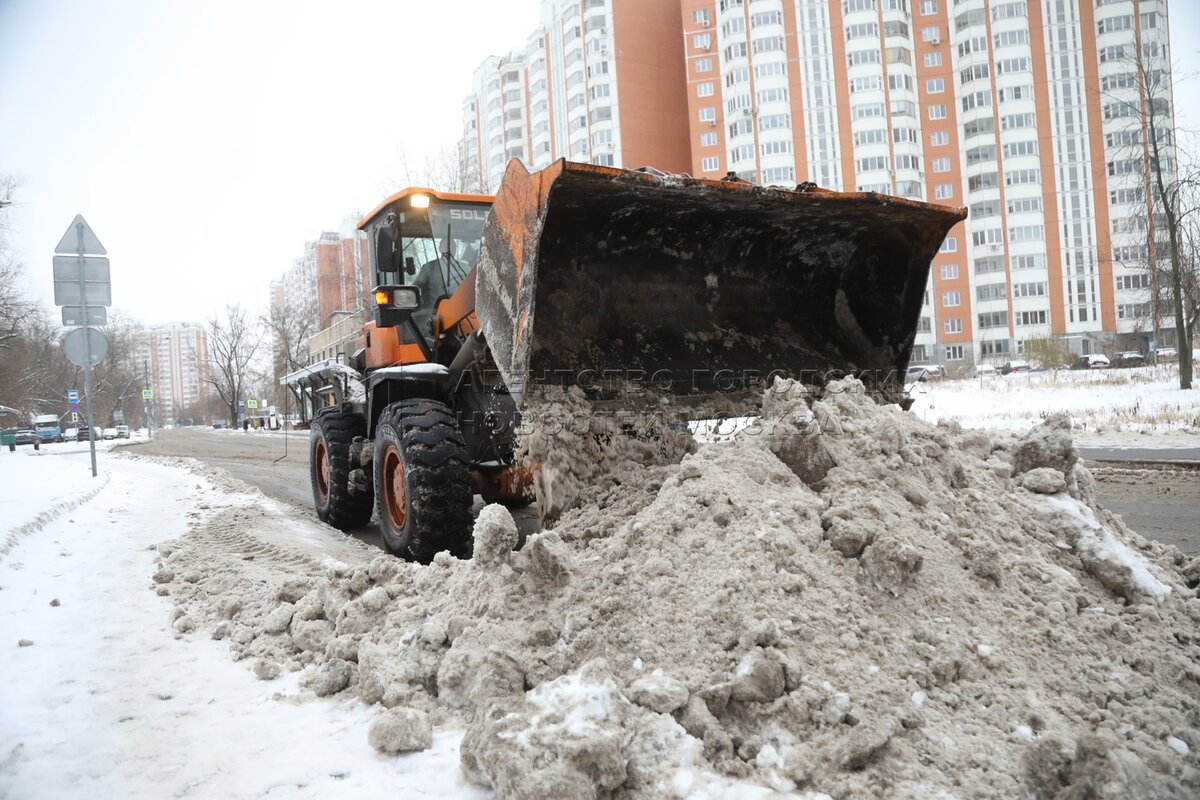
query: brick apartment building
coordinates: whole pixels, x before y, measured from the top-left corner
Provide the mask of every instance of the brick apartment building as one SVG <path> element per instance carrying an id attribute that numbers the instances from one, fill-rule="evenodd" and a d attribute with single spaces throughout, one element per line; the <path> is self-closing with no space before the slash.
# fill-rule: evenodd
<path id="1" fill-rule="evenodd" d="M 510 157 L 538 168 L 559 157 L 627 167 L 649 165 L 711 178 L 733 172 L 754 183 L 792 185 L 805 180 L 842 191 L 871 191 L 970 208 L 970 217 L 951 232 L 934 262 L 913 360 L 958 365 L 1019 357 L 1026 339 L 1059 336 L 1078 353 L 1174 344 L 1173 319 L 1153 301 L 1154 218 L 1146 211 L 1149 186 L 1136 58 L 1165 77 L 1166 90 L 1155 98 L 1160 128 L 1172 127 L 1166 0 L 699 0 L 544 0 L 541 23 L 522 50 L 486 60 L 476 72 L 474 90 L 464 103 L 464 150 L 482 185 L 494 190 Z"/>
<path id="2" fill-rule="evenodd" d="M 356 228 L 358 216 L 346 216 L 338 230 L 322 232 L 317 239 L 306 243 L 303 255 L 295 260 L 291 269 L 270 284 L 271 308 L 287 308 L 291 320 L 307 322 L 309 330 L 314 332 L 328 327 L 342 315 L 359 312 L 363 307 L 366 294 L 373 286 L 369 268 L 367 236 Z"/>

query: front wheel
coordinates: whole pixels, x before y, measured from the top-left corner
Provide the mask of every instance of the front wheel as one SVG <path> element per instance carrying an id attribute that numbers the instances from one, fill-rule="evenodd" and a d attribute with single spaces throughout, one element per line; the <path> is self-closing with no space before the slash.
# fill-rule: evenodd
<path id="1" fill-rule="evenodd" d="M 355 486 L 350 476 L 356 465 L 351 463 L 351 447 L 355 438 L 365 436 L 366 424 L 362 416 L 350 412 L 330 411 L 322 413 L 313 421 L 310 434 L 310 474 L 315 508 L 320 519 L 334 527 L 344 530 L 360 528 L 369 523 L 373 507 L 373 497 L 369 486 Z"/>
<path id="2" fill-rule="evenodd" d="M 381 414 L 374 442 L 373 468 L 380 527 L 385 545 L 391 553 L 426 563 L 440 550 L 462 558 L 469 557 L 472 547 L 472 493 L 466 447 L 453 412 L 442 402 L 424 399 L 413 399 L 390 404 Z"/>

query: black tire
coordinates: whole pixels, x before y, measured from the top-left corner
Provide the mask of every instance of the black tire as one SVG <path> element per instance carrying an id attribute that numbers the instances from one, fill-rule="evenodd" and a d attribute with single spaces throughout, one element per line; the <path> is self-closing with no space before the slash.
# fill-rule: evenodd
<path id="1" fill-rule="evenodd" d="M 313 491 L 314 505 L 320 519 L 330 525 L 341 530 L 350 530 L 364 527 L 369 523 L 374 506 L 373 490 L 369 483 L 364 487 L 351 487 L 350 472 L 359 465 L 352 463 L 350 451 L 356 437 L 366 437 L 366 422 L 360 415 L 334 410 L 319 414 L 312 424 L 310 435 L 310 479 Z"/>
<path id="2" fill-rule="evenodd" d="M 413 399 L 390 404 L 381 414 L 374 442 L 373 468 L 380 527 L 386 548 L 394 554 L 427 563 L 441 550 L 461 558 L 469 558 L 472 547 L 472 489 L 465 443 L 453 412 L 442 402 L 424 399 Z"/>

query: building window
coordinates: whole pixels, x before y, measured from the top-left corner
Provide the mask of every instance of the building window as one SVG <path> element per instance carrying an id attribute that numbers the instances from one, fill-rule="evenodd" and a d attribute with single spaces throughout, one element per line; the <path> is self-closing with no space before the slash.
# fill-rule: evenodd
<path id="1" fill-rule="evenodd" d="M 936 173 L 942 173 L 949 172 L 951 168 L 951 160 L 947 157 L 940 157 L 932 159 L 932 170 Z"/>
<path id="2" fill-rule="evenodd" d="M 939 252 L 947 253 L 948 252 L 957 252 L 957 236 L 947 236 L 943 241 L 939 247 Z M 954 270 L 954 275 L 949 277 L 957 277 L 957 265 L 948 265 L 942 269 L 945 269 L 950 266 Z M 947 277 L 945 274 L 943 277 Z"/>
<path id="3" fill-rule="evenodd" d="M 930 146 L 944 146 L 949 144 L 949 138 L 948 131 L 934 131 L 930 133 Z"/>
<path id="4" fill-rule="evenodd" d="M 945 104 L 933 104 L 928 106 L 928 118 L 931 120 L 937 120 L 946 119 L 947 115 L 947 108 Z"/>
<path id="5" fill-rule="evenodd" d="M 771 89 L 765 89 L 757 91 L 757 99 L 758 103 L 763 104 L 770 102 L 786 102 L 788 98 L 788 90 L 784 88 L 773 88 Z"/>
<path id="6" fill-rule="evenodd" d="M 927 67 L 938 67 L 943 64 L 941 51 L 935 51 L 924 54 L 924 65 Z"/>
<path id="7" fill-rule="evenodd" d="M 989 312 L 978 315 L 978 327 L 982 329 L 1003 327 L 1007 327 L 1008 323 L 1008 316 L 1007 311 L 997 311 L 993 312 Z"/>
<path id="8" fill-rule="evenodd" d="M 694 63 L 695 65 L 695 71 L 698 73 L 706 73 L 712 71 L 712 59 L 709 57 L 697 58 Z"/>
<path id="9" fill-rule="evenodd" d="M 961 293 L 957 291 L 943 292 L 942 303 L 943 307 L 957 307 L 961 305 Z"/>
<path id="10" fill-rule="evenodd" d="M 700 135 L 700 145 L 705 147 L 717 145 L 717 134 L 714 132 L 707 132 Z"/>
<path id="11" fill-rule="evenodd" d="M 1138 274 L 1118 276 L 1116 280 L 1116 289 L 1121 290 L 1142 289 L 1149 288 L 1151 284 L 1151 277 L 1149 273 L 1142 273 Z"/>
<path id="12" fill-rule="evenodd" d="M 710 107 L 703 107 L 699 109 L 699 120 L 702 122 L 716 122 L 716 111 L 715 107 L 708 106 Z"/>
<path id="13" fill-rule="evenodd" d="M 962 333 L 963 327 L 961 318 L 948 318 L 944 320 L 943 326 L 945 334 L 955 334 Z"/>
<path id="14" fill-rule="evenodd" d="M 956 264 L 948 264 L 940 266 L 940 277 L 944 280 L 951 280 L 959 278 L 959 266 Z"/>
<path id="15" fill-rule="evenodd" d="M 693 44 L 696 49 L 707 50 L 711 47 L 711 38 L 710 34 L 704 33 L 696 34 L 693 38 Z"/>
<path id="16" fill-rule="evenodd" d="M 921 0 L 920 7 L 920 15 L 925 16 L 936 14 L 938 10 L 937 0 Z"/>
<path id="17" fill-rule="evenodd" d="M 940 42 L 941 31 L 940 26 L 927 26 L 922 28 L 922 41 L 927 42 Z"/>
<path id="18" fill-rule="evenodd" d="M 791 183 L 795 183 L 795 171 L 793 167 L 780 167 L 763 170 L 763 183 L 768 185 L 772 184 Z"/>
<path id="19" fill-rule="evenodd" d="M 719 159 L 716 157 L 705 157 L 702 161 L 702 170 L 706 172 L 711 172 L 719 170 Z"/>
<path id="20" fill-rule="evenodd" d="M 714 84 L 710 81 L 697 84 L 697 96 L 702 97 L 708 97 L 714 95 Z"/>
<path id="21" fill-rule="evenodd" d="M 954 195 L 953 184 L 937 184 L 935 187 L 935 199 L 952 199 Z"/>
<path id="22" fill-rule="evenodd" d="M 945 361 L 962 361 L 964 358 L 964 345 L 949 345 L 944 348 Z"/>
<path id="23" fill-rule="evenodd" d="M 943 93 L 945 88 L 944 79 L 940 78 L 932 78 L 926 80 L 926 94 L 932 94 Z"/>
<path id="24" fill-rule="evenodd" d="M 705 9 L 693 10 L 692 17 L 693 23 L 695 24 L 707 26 L 709 23 L 708 11 Z"/>
<path id="25" fill-rule="evenodd" d="M 1007 295 L 1007 289 L 1006 284 L 999 283 L 980 285 L 976 287 L 977 301 L 1004 300 Z"/>

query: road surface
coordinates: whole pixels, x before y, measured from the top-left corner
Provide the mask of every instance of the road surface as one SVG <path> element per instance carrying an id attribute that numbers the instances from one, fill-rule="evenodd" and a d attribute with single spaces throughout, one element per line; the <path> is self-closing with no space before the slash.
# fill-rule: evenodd
<path id="1" fill-rule="evenodd" d="M 307 436 L 189 428 L 158 432 L 153 441 L 132 446 L 135 452 L 196 458 L 217 467 L 314 517 L 308 469 L 308 441 Z M 1099 470 L 1099 498 L 1103 506 L 1122 516 L 1130 527 L 1146 536 L 1175 545 L 1188 554 L 1200 554 L 1200 470 L 1158 473 L 1152 470 L 1129 470 L 1105 468 Z M 1079 449 L 1084 458 L 1129 461 L 1149 461 L 1161 459 L 1185 459 L 1192 454 L 1200 462 L 1200 450 L 1107 449 L 1090 447 Z M 357 538 L 382 549 L 381 536 L 374 525 L 350 533 Z M 523 534 L 536 531 L 536 518 L 528 511 L 516 514 Z"/>

